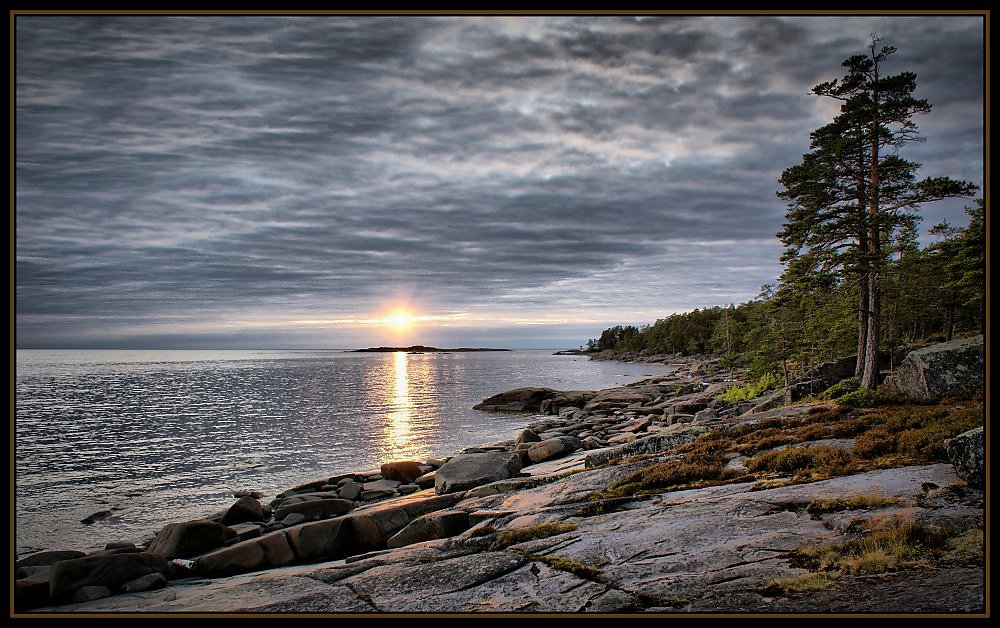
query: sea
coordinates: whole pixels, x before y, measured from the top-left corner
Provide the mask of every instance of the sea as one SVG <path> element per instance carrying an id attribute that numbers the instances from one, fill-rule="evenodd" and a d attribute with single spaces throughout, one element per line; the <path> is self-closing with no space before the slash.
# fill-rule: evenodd
<path id="1" fill-rule="evenodd" d="M 589 360 L 586 356 L 556 355 L 550 350 L 431 353 L 368 353 L 339 350 L 16 350 L 14 450 L 15 535 L 17 555 L 44 549 L 97 550 L 114 541 L 145 542 L 166 523 L 208 516 L 232 505 L 236 490 L 261 491 L 270 499 L 283 490 L 305 482 L 348 472 L 376 469 L 385 461 L 445 457 L 462 449 L 513 438 L 530 420 L 522 415 L 496 415 L 471 409 L 487 396 L 522 386 L 541 386 L 564 390 L 604 389 L 668 372 L 664 365 Z"/>

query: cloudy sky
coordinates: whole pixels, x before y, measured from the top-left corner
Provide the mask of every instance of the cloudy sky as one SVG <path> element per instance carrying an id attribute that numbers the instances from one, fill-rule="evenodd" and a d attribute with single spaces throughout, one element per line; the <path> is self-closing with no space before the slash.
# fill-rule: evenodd
<path id="1" fill-rule="evenodd" d="M 16 28 L 16 338 L 18 347 L 346 348 L 397 341 L 455 346 L 576 347 L 612 324 L 649 322 L 673 312 L 747 301 L 778 276 L 783 202 L 776 197 L 778 175 L 808 151 L 809 133 L 835 116 L 837 103 L 809 94 L 814 84 L 842 76 L 842 60 L 865 51 L 871 31 L 898 50 L 885 69 L 918 73 L 917 93 L 934 107 L 918 120 L 925 142 L 904 147 L 903 156 L 924 164 L 920 176 L 951 176 L 983 185 L 984 21 L 982 16 L 688 16 L 446 17 L 418 16 L 83 16 L 17 15 Z M 923 230 L 944 218 L 964 225 L 961 199 L 925 206 Z M 380 320 L 403 306 L 419 319 L 407 333 L 392 332 Z"/>

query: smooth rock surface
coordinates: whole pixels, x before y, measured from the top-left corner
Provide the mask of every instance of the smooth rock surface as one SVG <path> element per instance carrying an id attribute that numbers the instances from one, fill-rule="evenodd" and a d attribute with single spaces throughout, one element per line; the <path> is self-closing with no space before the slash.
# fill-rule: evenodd
<path id="1" fill-rule="evenodd" d="M 522 464 L 519 454 L 508 452 L 487 452 L 479 454 L 466 454 L 453 457 L 436 471 L 435 480 L 435 491 L 439 494 L 452 493 L 467 490 L 476 486 L 512 477 L 520 471 Z"/>

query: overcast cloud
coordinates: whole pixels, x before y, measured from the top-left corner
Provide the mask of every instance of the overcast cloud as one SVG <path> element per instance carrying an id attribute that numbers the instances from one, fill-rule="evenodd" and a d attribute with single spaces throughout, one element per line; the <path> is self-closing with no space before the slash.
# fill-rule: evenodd
<path id="1" fill-rule="evenodd" d="M 16 16 L 16 334 L 19 347 L 354 347 L 388 339 L 372 321 L 402 303 L 426 317 L 409 341 L 451 345 L 578 346 L 612 324 L 649 322 L 672 312 L 747 301 L 778 276 L 783 202 L 776 197 L 778 175 L 808 151 L 809 133 L 836 115 L 836 103 L 809 94 L 814 84 L 842 76 L 841 61 L 864 51 L 872 31 L 897 49 L 886 70 L 918 73 L 917 95 L 932 102 L 932 113 L 917 120 L 926 142 L 907 146 L 902 155 L 925 165 L 920 176 L 951 176 L 983 185 L 984 49 L 982 16 L 886 17 L 664 16 L 654 17 L 42 16 Z M 925 207 L 923 230 L 944 218 L 964 225 L 961 199 Z"/>

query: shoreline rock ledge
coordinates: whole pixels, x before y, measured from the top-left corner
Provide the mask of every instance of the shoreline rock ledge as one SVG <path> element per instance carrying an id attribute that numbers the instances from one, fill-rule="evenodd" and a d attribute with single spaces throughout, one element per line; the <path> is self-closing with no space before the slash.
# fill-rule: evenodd
<path id="1" fill-rule="evenodd" d="M 389 460 L 380 469 L 317 479 L 286 490 L 266 505 L 244 495 L 217 516 L 167 524 L 148 545 L 115 544 L 102 552 L 41 552 L 15 562 L 15 614 L 143 613 L 148 614 L 566 613 L 647 613 L 958 614 L 982 617 L 986 605 L 983 547 L 985 496 L 980 486 L 982 433 L 959 434 L 946 445 L 953 464 L 940 457 L 922 464 L 885 465 L 801 478 L 802 468 L 751 473 L 754 460 L 848 459 L 865 444 L 855 437 L 863 415 L 815 400 L 774 407 L 775 390 L 749 401 L 725 402 L 717 395 L 736 383 L 710 361 L 682 364 L 675 372 L 604 391 L 563 392 L 540 388 L 520 389 L 485 400 L 498 407 L 536 408 L 526 427 L 510 441 L 468 448 L 444 460 Z M 869 530 L 897 521 L 911 529 L 950 535 L 946 560 L 930 554 L 916 567 L 857 573 L 811 570 L 795 553 L 805 546 L 848 547 Z M 694 473 L 694 455 L 720 456 L 701 470 L 718 481 L 656 485 L 666 472 Z M 628 489 L 648 481 L 652 490 Z"/>

